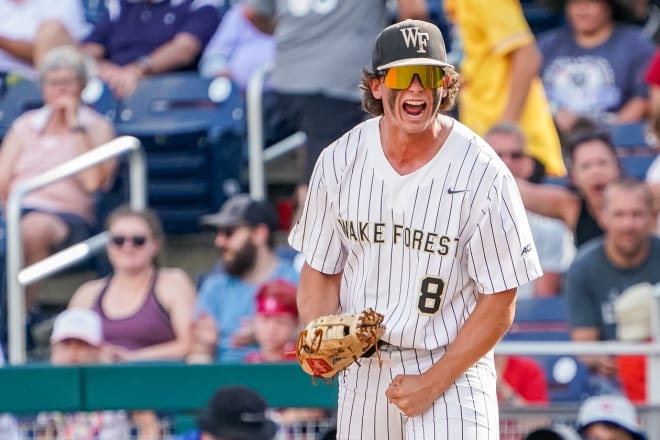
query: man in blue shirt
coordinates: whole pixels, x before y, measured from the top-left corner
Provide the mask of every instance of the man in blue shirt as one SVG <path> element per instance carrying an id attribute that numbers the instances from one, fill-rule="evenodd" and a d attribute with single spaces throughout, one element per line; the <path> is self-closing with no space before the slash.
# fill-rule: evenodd
<path id="1" fill-rule="evenodd" d="M 247 354 L 256 349 L 251 323 L 255 313 L 255 296 L 259 287 L 265 282 L 280 278 L 297 285 L 299 275 L 290 263 L 278 257 L 274 252 L 274 234 L 278 228 L 277 214 L 269 202 L 252 200 L 247 194 L 239 194 L 226 201 L 218 213 L 201 217 L 201 224 L 215 228 L 216 234 L 214 244 L 222 251 L 221 269 L 207 277 L 202 283 L 197 303 L 198 316 L 195 323 L 193 349 L 189 361 L 194 362 L 209 361 L 215 358 L 218 362 L 242 362 Z"/>
<path id="2" fill-rule="evenodd" d="M 220 21 L 220 17 L 214 1 L 209 0 L 110 0 L 106 13 L 84 40 L 82 46 L 83 51 L 96 59 L 99 65 L 99 75 L 110 87 L 119 99 L 131 94 L 142 77 L 167 72 L 181 70 L 196 70 L 199 57 L 214 33 Z"/>

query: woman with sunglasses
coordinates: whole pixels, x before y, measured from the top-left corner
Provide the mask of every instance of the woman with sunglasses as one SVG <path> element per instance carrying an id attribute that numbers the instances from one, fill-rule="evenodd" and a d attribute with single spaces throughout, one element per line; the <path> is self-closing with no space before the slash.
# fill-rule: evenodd
<path id="1" fill-rule="evenodd" d="M 622 172 L 613 143 L 608 132 L 600 128 L 589 119 L 580 119 L 567 137 L 566 148 L 568 159 L 570 184 L 573 188 L 547 184 L 535 184 L 519 179 L 518 184 L 525 208 L 537 214 L 562 220 L 573 233 L 576 247 L 593 238 L 601 236 L 604 232 L 600 225 L 600 219 L 605 187 L 622 176 Z"/>
<path id="2" fill-rule="evenodd" d="M 193 282 L 183 270 L 176 268 L 159 268 L 157 262 L 157 257 L 162 245 L 163 237 L 162 227 L 156 215 L 150 210 L 137 212 L 127 207 L 119 207 L 108 216 L 107 227 L 109 237 L 107 252 L 113 271 L 111 276 L 83 284 L 72 297 L 68 307 L 82 307 L 95 309 L 101 316 L 108 354 L 116 361 L 173 360 L 183 359 L 189 352 L 191 345 L 191 322 L 196 291 Z"/>

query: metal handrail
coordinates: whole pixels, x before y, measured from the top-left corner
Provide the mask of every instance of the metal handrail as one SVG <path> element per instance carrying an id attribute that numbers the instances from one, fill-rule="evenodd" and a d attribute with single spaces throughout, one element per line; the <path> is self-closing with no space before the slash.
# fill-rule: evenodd
<path id="1" fill-rule="evenodd" d="M 254 72 L 250 77 L 246 91 L 248 159 L 249 186 L 250 196 L 256 200 L 264 200 L 266 196 L 265 169 L 264 164 L 304 144 L 307 138 L 304 132 L 297 132 L 271 146 L 265 147 L 263 120 L 263 105 L 262 101 L 264 84 L 267 76 L 272 72 L 274 65 L 268 64 Z"/>
<path id="2" fill-rule="evenodd" d="M 25 327 L 25 286 L 31 284 L 81 261 L 98 252 L 108 240 L 104 232 L 50 256 L 43 260 L 24 268 L 24 258 L 20 230 L 21 202 L 28 193 L 120 155 L 128 154 L 129 162 L 129 187 L 131 207 L 137 210 L 146 208 L 146 170 L 144 154 L 139 140 L 131 136 L 121 136 L 46 172 L 20 183 L 14 187 L 9 196 L 6 208 L 7 238 L 7 259 L 8 341 L 8 356 L 11 364 L 22 364 L 26 362 Z"/>

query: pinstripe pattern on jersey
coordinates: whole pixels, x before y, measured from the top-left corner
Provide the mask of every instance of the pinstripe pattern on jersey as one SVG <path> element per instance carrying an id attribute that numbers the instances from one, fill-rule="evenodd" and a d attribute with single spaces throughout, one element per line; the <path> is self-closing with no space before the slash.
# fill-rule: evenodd
<path id="1" fill-rule="evenodd" d="M 475 440 L 499 440 L 499 427 L 495 386 L 495 375 L 491 367 L 492 359 L 491 353 L 469 369 L 424 413 L 412 418 L 405 417 L 395 406 L 388 403 L 384 393 L 392 378 L 400 374 L 419 374 L 429 368 L 444 354 L 444 348 L 431 351 L 410 349 L 404 350 L 391 347 L 381 353 L 383 365 L 379 367 L 377 359 L 372 357 L 351 366 L 339 378 L 339 390 L 338 439 L 363 440 L 452 440 L 456 439 Z"/>
<path id="2" fill-rule="evenodd" d="M 431 161 L 413 173 L 403 176 L 397 174 L 384 156 L 380 142 L 377 117 L 357 126 L 322 152 L 313 174 L 305 207 L 290 236 L 291 245 L 305 254 L 307 262 L 315 269 L 325 273 L 343 272 L 340 297 L 341 313 L 355 313 L 370 306 L 385 315 L 387 331 L 383 339 L 399 347 L 433 349 L 450 344 L 475 306 L 478 292 L 489 294 L 507 290 L 537 277 L 541 273 L 535 251 L 523 251 L 533 242 L 524 210 L 514 181 L 507 169 L 483 140 L 457 122 L 442 148 Z M 434 313 L 422 313 L 419 308 L 422 280 L 428 276 L 444 286 L 444 294 L 437 302 L 442 306 Z"/>

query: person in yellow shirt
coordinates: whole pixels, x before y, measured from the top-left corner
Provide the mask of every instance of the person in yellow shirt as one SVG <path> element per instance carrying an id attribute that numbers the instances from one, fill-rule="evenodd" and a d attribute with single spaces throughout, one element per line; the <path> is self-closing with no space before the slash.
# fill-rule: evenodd
<path id="1" fill-rule="evenodd" d="M 530 154 L 545 167 L 545 173 L 551 176 L 563 176 L 566 172 L 562 157 L 560 143 L 551 112 L 539 75 L 539 71 L 542 60 L 534 37 L 524 16 L 519 0 L 499 0 L 496 4 L 490 0 L 445 0 L 445 7 L 448 17 L 456 27 L 464 52 L 460 67 L 460 73 L 464 81 L 459 98 L 459 119 L 480 135 L 484 135 L 489 128 L 499 122 L 514 122 L 520 125 L 528 140 Z"/>

